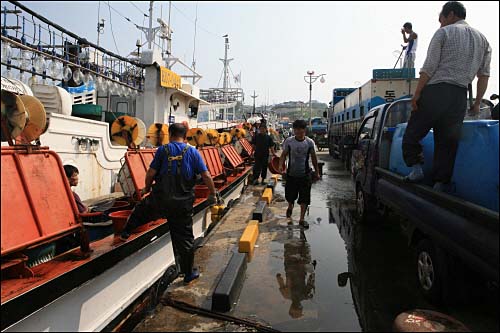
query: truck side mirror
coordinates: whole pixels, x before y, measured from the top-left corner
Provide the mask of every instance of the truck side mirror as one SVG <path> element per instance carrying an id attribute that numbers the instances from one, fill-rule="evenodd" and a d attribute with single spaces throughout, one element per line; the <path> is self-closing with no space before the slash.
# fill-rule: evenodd
<path id="1" fill-rule="evenodd" d="M 327 118 L 327 111 L 324 111 L 323 113 L 323 117 L 326 118 Z"/>

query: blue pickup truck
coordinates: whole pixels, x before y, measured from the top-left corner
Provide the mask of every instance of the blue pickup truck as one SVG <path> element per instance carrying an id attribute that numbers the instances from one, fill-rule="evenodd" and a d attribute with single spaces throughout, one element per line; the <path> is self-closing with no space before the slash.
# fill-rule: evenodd
<path id="1" fill-rule="evenodd" d="M 406 183 L 403 176 L 409 171 L 402 160 L 401 142 L 411 111 L 411 99 L 403 99 L 395 102 L 380 105 L 368 111 L 361 124 L 354 143 L 343 147 L 352 151 L 351 172 L 356 194 L 356 210 L 359 220 L 367 222 L 382 218 L 387 212 L 394 212 L 401 217 L 401 226 L 408 239 L 408 244 L 415 249 L 414 265 L 420 289 L 429 300 L 438 303 L 453 294 L 459 288 L 459 281 L 471 276 L 479 277 L 491 285 L 498 287 L 499 273 L 499 234 L 498 191 L 499 157 L 498 121 L 488 120 L 465 122 L 463 128 L 452 181 L 455 188 L 454 192 L 449 194 L 434 191 L 431 186 L 430 174 L 433 152 L 433 139 L 432 132 L 421 141 L 425 158 L 424 171 L 426 178 L 423 184 Z"/>

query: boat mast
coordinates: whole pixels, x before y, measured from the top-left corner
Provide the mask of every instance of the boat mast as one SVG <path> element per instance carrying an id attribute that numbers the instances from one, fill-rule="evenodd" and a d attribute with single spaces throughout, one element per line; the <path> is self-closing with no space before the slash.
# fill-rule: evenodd
<path id="1" fill-rule="evenodd" d="M 225 55 L 224 59 L 220 59 L 223 63 L 224 64 L 223 73 L 224 78 L 223 83 L 223 98 L 225 101 L 224 114 L 222 118 L 223 120 L 225 115 L 227 119 L 227 112 L 228 96 L 229 74 L 229 65 L 230 61 L 234 60 L 233 58 L 229 59 L 227 58 L 229 46 L 229 39 L 227 34 L 223 36 L 225 39 Z"/>
<path id="2" fill-rule="evenodd" d="M 256 111 L 255 108 L 255 100 L 258 96 L 259 95 L 255 95 L 255 91 L 254 89 L 254 94 L 251 96 L 249 97 L 253 98 L 253 108 L 252 117 L 253 117 Z"/>

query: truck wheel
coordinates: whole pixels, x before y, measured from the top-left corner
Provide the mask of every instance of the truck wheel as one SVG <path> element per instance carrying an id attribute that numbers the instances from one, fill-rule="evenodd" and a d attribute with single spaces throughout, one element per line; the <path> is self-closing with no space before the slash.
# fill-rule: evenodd
<path id="1" fill-rule="evenodd" d="M 363 223 L 368 221 L 369 216 L 374 213 L 373 204 L 371 201 L 372 199 L 368 194 L 363 191 L 361 185 L 357 185 L 356 190 L 356 214 L 358 221 Z"/>
<path id="2" fill-rule="evenodd" d="M 423 239 L 417 244 L 416 251 L 416 260 L 415 260 L 417 276 L 419 288 L 425 298 L 434 304 L 440 304 L 442 300 L 443 290 L 443 281 L 446 281 L 446 260 L 444 252 L 429 239 Z"/>

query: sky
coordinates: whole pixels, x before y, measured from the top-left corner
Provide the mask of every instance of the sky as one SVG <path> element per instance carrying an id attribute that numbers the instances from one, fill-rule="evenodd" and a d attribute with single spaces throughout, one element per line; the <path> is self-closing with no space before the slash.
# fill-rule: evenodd
<path id="1" fill-rule="evenodd" d="M 445 1 L 415 2 L 392 2 L 187 2 L 173 1 L 170 19 L 173 32 L 172 53 L 188 64 L 192 64 L 194 44 L 195 48 L 196 70 L 204 77 L 197 83 L 200 88 L 216 87 L 221 77 L 223 63 L 218 59 L 224 57 L 224 35 L 229 33 L 231 66 L 233 74 L 241 73 L 241 85 L 245 93 L 245 104 L 251 104 L 253 91 L 259 96 L 256 100 L 257 105 L 278 103 L 286 101 L 309 100 L 309 85 L 304 80 L 307 70 L 314 70 L 316 74 L 326 74 L 324 84 L 318 81 L 313 84 L 312 99 L 327 103 L 331 100 L 332 90 L 337 87 L 354 87 L 362 85 L 370 79 L 373 69 L 392 68 L 395 64 L 403 43 L 401 28 L 405 22 L 410 21 L 419 38 L 415 67 L 418 71 L 423 64 L 430 40 L 439 26 L 438 15 Z M 25 5 L 69 30 L 96 43 L 97 39 L 96 25 L 99 17 L 106 19 L 104 33 L 100 38 L 101 46 L 125 56 L 135 49 L 136 40 L 141 38 L 141 34 L 135 26 L 119 15 L 116 11 L 138 25 L 149 24 L 143 13 L 148 13 L 149 1 L 109 1 L 113 11 L 108 6 L 108 2 L 76 1 L 53 2 L 45 1 L 21 1 Z M 498 92 L 499 30 L 499 2 L 463 1 L 467 11 L 467 22 L 485 35 L 493 49 L 490 83 L 485 97 Z M 156 18 L 161 16 L 167 23 L 169 1 L 154 1 L 154 23 L 157 27 Z M 196 10 L 197 16 L 196 44 L 194 40 Z"/>

